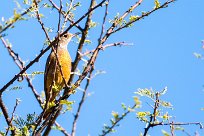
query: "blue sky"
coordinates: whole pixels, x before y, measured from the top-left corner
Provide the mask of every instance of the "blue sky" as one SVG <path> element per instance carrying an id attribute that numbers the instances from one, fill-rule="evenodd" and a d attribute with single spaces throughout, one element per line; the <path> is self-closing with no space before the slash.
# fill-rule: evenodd
<path id="1" fill-rule="evenodd" d="M 203 74 L 204 61 L 198 59 L 192 54 L 195 52 L 203 53 L 201 41 L 204 39 L 204 15 L 202 14 L 204 2 L 203 0 L 186 1 L 182 0 L 178 0 L 167 8 L 159 10 L 148 17 L 136 23 L 132 28 L 123 30 L 109 38 L 107 43 L 111 43 L 119 41 L 123 41 L 134 44 L 127 47 L 113 47 L 101 52 L 97 60 L 95 68 L 98 70 L 104 70 L 107 74 L 101 74 L 92 80 L 88 92 L 92 94 L 86 101 L 82 109 L 77 128 L 77 136 L 88 135 L 94 136 L 100 133 L 104 123 L 108 124 L 111 117 L 111 111 L 115 111 L 122 112 L 121 105 L 122 102 L 128 105 L 133 105 L 132 97 L 138 88 L 152 88 L 159 91 L 168 86 L 168 93 L 163 97 L 164 100 L 169 101 L 173 104 L 174 110 L 168 112 L 174 117 L 174 121 L 183 122 L 192 122 L 203 121 L 204 112 L 200 110 L 204 105 L 203 99 L 204 95 L 203 89 L 204 81 Z M 36 20 L 32 19 L 28 21 L 22 21 L 15 24 L 15 28 L 7 31 L 6 36 L 13 45 L 13 48 L 27 64 L 38 54 L 42 48 L 45 37 L 44 34 Z M 27 114 L 35 112 L 39 114 L 41 110 L 27 85 L 26 80 L 20 83 L 16 82 L 9 88 L 17 85 L 22 86 L 23 90 L 5 92 L 3 98 L 10 112 L 12 111 L 16 97 L 22 100 L 15 113 L 23 117 Z M 0 45 L 0 58 L 1 70 L 0 87 L 9 81 L 19 70 L 15 65 L 2 44 Z M 145 125 L 137 120 L 134 112 L 125 119 L 117 129 L 117 133 L 112 135 L 123 136 L 139 135 L 139 132 L 143 132 Z M 110 19 L 118 13 L 123 13 L 128 7 L 134 3 L 134 0 L 126 2 L 120 2 L 113 0 L 110 3 L 110 9 L 108 17 Z M 0 8 L 0 17 L 7 19 L 13 15 L 14 3 L 3 0 Z M 69 132 L 73 117 L 71 112 L 58 118 L 58 120 Z M 44 71 L 45 61 L 49 53 L 47 53 L 40 59 L 39 63 L 34 64 L 28 71 L 29 74 L 35 71 Z M 46 11 L 47 17 L 43 19 L 46 26 L 56 27 L 56 19 L 53 19 L 55 12 L 50 12 Z M 154 7 L 153 1 L 145 1 L 133 14 L 140 15 L 141 11 L 147 11 Z M 89 38 L 93 40 L 93 44 L 85 46 L 91 50 L 98 39 L 100 25 L 95 29 L 89 32 Z M 32 81 L 39 93 L 43 90 L 43 75 L 37 75 Z M 169 127 L 159 127 L 150 130 L 149 135 L 154 136 L 161 135 L 161 128 L 169 131 Z M 204 134 L 203 130 L 199 130 L 199 126 L 185 126 L 186 130 L 192 134 L 197 131 L 202 135 Z M 68 48 L 73 59 L 75 52 L 77 46 L 75 38 Z M 81 92 L 79 91 L 69 98 L 76 101 L 73 108 L 73 113 L 76 109 Z M 80 16 L 89 4 L 83 1 L 80 8 L 80 12 L 76 14 L 76 19 Z M 98 16 L 104 13 L 100 10 L 94 14 L 93 19 L 101 24 L 101 20 Z M 150 109 L 143 98 L 143 106 L 139 111 Z M 0 130 L 3 130 L 5 125 L 1 123 Z M 53 130 L 52 135 L 61 134 Z M 0 116 L 0 122 L 4 121 L 3 116 Z M 184 133 L 178 133 L 178 135 L 184 135 Z M 51 36 L 55 36 L 54 32 Z"/>

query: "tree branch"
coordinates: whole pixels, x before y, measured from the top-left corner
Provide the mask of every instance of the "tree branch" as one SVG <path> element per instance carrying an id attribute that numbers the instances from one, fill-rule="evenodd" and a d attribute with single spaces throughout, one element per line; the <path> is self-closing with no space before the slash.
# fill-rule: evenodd
<path id="1" fill-rule="evenodd" d="M 10 124 L 13 120 L 15 111 L 16 111 L 17 106 L 18 106 L 20 101 L 17 99 L 16 98 L 16 103 L 14 107 L 10 121 Z M 6 136 L 7 135 L 10 127 L 9 125 L 8 128 L 6 132 Z"/>
<path id="2" fill-rule="evenodd" d="M 102 49 L 103 51 L 107 48 L 114 46 L 124 46 L 133 45 L 130 43 L 121 42 L 117 42 L 115 43 L 107 44 L 101 47 L 101 51 Z M 80 53 L 80 54 L 82 57 L 94 52 L 95 50 L 94 48 L 93 50 L 87 51 L 83 53 Z"/>
<path id="3" fill-rule="evenodd" d="M 142 14 L 142 15 L 138 17 L 134 20 L 128 22 L 124 25 L 113 31 L 110 32 L 113 33 L 114 33 L 122 29 L 126 28 L 135 22 L 142 19 L 147 16 L 158 10 L 166 7 L 171 3 L 175 1 L 176 0 L 170 0 L 168 1 L 167 1 L 157 8 L 155 8 L 152 10 Z"/>
<path id="4" fill-rule="evenodd" d="M 109 128 L 105 131 L 103 131 L 103 133 L 99 136 L 105 136 L 110 133 L 113 129 L 115 127 L 119 124 L 119 122 L 123 120 L 131 111 L 131 110 L 126 111 L 128 112 L 123 113 L 123 115 L 116 120 L 112 125 L 113 126 L 107 127 Z M 135 104 L 130 108 L 133 109 L 138 105 Z"/>
<path id="5" fill-rule="evenodd" d="M 3 114 L 8 126 L 9 126 L 8 129 L 10 128 L 14 128 L 12 129 L 11 130 L 11 134 L 14 135 L 16 134 L 15 129 L 15 128 L 12 123 L 10 118 L 9 117 L 8 112 L 4 104 L 2 99 L 2 95 L 0 95 L 0 106 L 3 113 Z"/>
<path id="6" fill-rule="evenodd" d="M 6 24 L 8 25 L 4 27 L 0 32 L 0 34 L 6 30 L 10 27 L 17 21 L 19 20 L 17 19 L 19 19 L 23 16 L 30 12 L 33 7 L 34 6 L 30 6 L 27 10 L 26 8 L 26 11 L 25 11 L 18 16 L 19 17 L 15 19 L 17 20 L 11 22 L 8 24 Z M 37 0 L 37 3 L 40 3 L 41 1 L 42 0 Z"/>
<path id="7" fill-rule="evenodd" d="M 2 36 L 1 38 L 2 42 L 7 50 L 10 56 L 11 56 L 13 60 L 19 68 L 21 70 L 23 70 L 24 66 L 24 64 L 22 60 L 18 54 L 14 52 L 11 48 L 11 46 L 9 46 L 6 42 Z M 40 107 L 43 103 L 40 97 L 40 96 L 37 91 L 34 87 L 32 83 L 30 78 L 28 76 L 26 72 L 23 74 L 26 79 L 28 83 L 28 87 L 30 87 L 35 97 L 38 101 L 40 105 Z"/>
<path id="8" fill-rule="evenodd" d="M 152 126 L 152 123 L 153 125 L 156 120 L 156 118 L 157 114 L 156 116 L 157 110 L 159 107 L 159 94 L 157 91 L 155 94 L 156 100 L 155 99 L 153 114 L 150 116 L 150 120 L 146 128 L 145 129 L 143 136 L 146 136 L 147 134 L 147 133 Z"/>
<path id="9" fill-rule="evenodd" d="M 93 71 L 94 70 L 90 71 L 89 77 L 87 79 L 86 86 L 85 84 L 85 89 L 84 89 L 82 97 L 79 103 L 79 104 L 76 115 L 75 116 L 72 126 L 72 129 L 71 136 L 75 136 L 76 130 L 77 121 L 79 117 L 81 109 L 85 101 L 87 91 L 88 87 L 90 84 L 91 76 Z"/>
<path id="10" fill-rule="evenodd" d="M 83 28 L 81 39 L 79 43 L 77 51 L 74 62 L 73 62 L 72 67 L 72 71 L 73 73 L 76 69 L 81 59 L 81 57 L 79 53 L 80 52 L 81 52 L 84 45 L 84 43 L 86 39 L 90 25 L 93 12 L 90 12 L 88 15 L 85 25 L 84 30 Z M 89 9 L 90 10 L 93 8 L 95 1 L 96 0 L 92 0 L 90 4 Z M 72 74 L 68 83 L 70 85 L 73 80 L 74 76 L 74 74 Z M 65 90 L 64 94 L 67 93 Z"/>
<path id="11" fill-rule="evenodd" d="M 58 10 L 58 12 L 60 12 L 64 17 L 65 18 L 64 25 L 66 22 L 67 19 L 71 24 L 74 24 L 74 21 L 69 18 L 68 15 L 70 14 L 65 12 L 65 11 L 60 10 L 60 8 L 52 0 L 49 0 L 53 7 L 57 10 Z M 83 31 L 82 27 L 77 24 L 74 25 L 76 28 L 78 28 L 81 32 Z M 72 4 L 70 4 L 70 7 Z M 72 2 L 71 2 L 72 3 Z"/>

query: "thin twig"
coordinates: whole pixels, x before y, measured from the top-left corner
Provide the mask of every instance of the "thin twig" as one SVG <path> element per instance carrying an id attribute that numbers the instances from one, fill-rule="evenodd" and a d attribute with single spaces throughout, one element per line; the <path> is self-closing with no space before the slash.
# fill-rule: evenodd
<path id="1" fill-rule="evenodd" d="M 49 42 L 51 42 L 51 41 L 47 32 L 44 26 L 44 24 L 41 19 L 40 17 L 38 4 L 36 0 L 34 0 L 35 8 L 36 6 L 35 12 L 36 10 L 36 15 L 37 19 L 41 26 L 41 27 L 45 34 L 47 39 L 48 39 Z"/>
<path id="2" fill-rule="evenodd" d="M 89 77 L 87 79 L 86 85 L 84 90 L 80 101 L 79 104 L 76 114 L 74 117 L 74 120 L 72 125 L 72 129 L 71 136 L 75 136 L 76 130 L 77 121 L 79 117 L 81 109 L 85 101 L 86 96 L 88 87 L 90 83 L 91 77 L 93 71 L 94 70 L 90 71 Z"/>
<path id="3" fill-rule="evenodd" d="M 66 23 L 66 20 L 70 21 L 71 24 L 75 24 L 73 23 L 75 22 L 68 17 L 69 14 L 64 11 L 63 12 L 62 9 L 60 13 L 64 16 L 65 19 L 64 23 Z M 49 0 L 52 5 L 56 10 L 60 11 L 60 9 L 52 0 Z M 73 25 L 80 30 L 82 33 L 83 29 L 81 28 L 82 27 L 77 24 Z"/>
<path id="4" fill-rule="evenodd" d="M 112 125 L 113 126 L 107 127 L 109 128 L 105 131 L 103 131 L 103 133 L 99 136 L 105 136 L 110 133 L 113 129 L 113 128 L 117 126 L 120 121 L 122 121 L 122 119 L 124 119 L 131 111 L 132 110 L 128 110 L 124 113 L 123 114 L 123 115 L 116 120 Z M 130 108 L 133 109 L 138 105 L 135 104 Z"/>
<path id="5" fill-rule="evenodd" d="M 171 134 L 173 136 L 175 136 L 174 131 L 175 129 L 173 125 L 169 125 Z"/>
<path id="6" fill-rule="evenodd" d="M 203 129 L 203 125 L 199 122 L 175 122 L 165 123 L 161 122 L 159 123 L 155 123 L 151 125 L 151 127 L 165 125 L 173 125 L 177 126 L 182 125 L 199 125 L 200 129 Z"/>
<path id="7" fill-rule="evenodd" d="M 60 0 L 60 7 L 58 15 L 59 13 L 58 17 L 59 15 L 58 22 L 58 32 L 57 30 L 58 34 L 58 38 L 60 35 L 60 29 L 61 19 L 62 5 L 62 0 Z"/>
<path id="8" fill-rule="evenodd" d="M 18 105 L 19 105 L 20 100 L 16 99 L 16 103 L 13 110 L 10 122 L 12 122 L 14 117 L 14 114 Z M 9 125 L 8 128 L 6 132 L 6 136 L 7 135 L 9 130 Z"/>
<path id="9" fill-rule="evenodd" d="M 74 26 L 80 22 L 93 11 L 99 7 L 103 5 L 102 4 L 107 0 L 102 0 L 101 2 L 92 8 L 90 9 L 82 16 L 75 22 L 70 25 L 62 34 L 66 33 Z"/>
<path id="10" fill-rule="evenodd" d="M 3 113 L 3 114 L 8 126 L 10 126 L 7 128 L 14 128 L 14 129 L 11 129 L 11 134 L 14 135 L 16 134 L 15 129 L 12 123 L 10 118 L 8 114 L 8 112 L 5 105 L 4 104 L 2 99 L 2 95 L 0 95 L 0 106 Z"/>
<path id="11" fill-rule="evenodd" d="M 133 44 L 131 43 L 119 42 L 115 42 L 117 43 L 107 44 L 101 47 L 101 50 L 105 50 L 107 48 L 114 46 L 128 46 Z M 94 49 L 92 50 L 90 50 L 83 53 L 80 53 L 80 54 L 82 57 L 94 52 L 96 50 Z"/>
<path id="12" fill-rule="evenodd" d="M 65 19 L 64 20 L 63 24 L 62 25 L 62 30 L 65 28 L 67 21 L 71 21 L 69 22 L 73 23 L 73 19 L 72 21 L 69 17 L 72 7 L 73 8 L 72 4 L 73 5 L 74 0 L 70 0 L 69 7 L 66 13 L 67 14 L 63 14 Z M 83 29 L 78 25 L 76 25 L 77 28 L 82 32 L 83 32 Z M 65 13 L 63 11 L 60 13 Z"/>
<path id="13" fill-rule="evenodd" d="M 62 127 L 61 127 L 59 123 L 55 122 L 55 124 L 59 129 L 65 136 L 72 136 Z"/>
<path id="14" fill-rule="evenodd" d="M 149 122 L 147 126 L 144 130 L 144 132 L 143 136 L 146 136 L 149 130 L 152 126 L 152 123 L 153 125 L 156 120 L 156 115 L 157 117 L 156 113 L 157 115 L 157 110 L 159 107 L 159 94 L 157 91 L 155 94 L 156 99 L 155 97 L 155 101 L 154 106 L 153 113 L 150 117 L 150 118 Z"/>
<path id="15" fill-rule="evenodd" d="M 108 10 L 109 0 L 105 3 L 105 14 L 103 18 L 102 26 L 100 35 L 98 40 L 102 40 L 101 39 L 105 30 L 105 24 L 108 13 Z"/>

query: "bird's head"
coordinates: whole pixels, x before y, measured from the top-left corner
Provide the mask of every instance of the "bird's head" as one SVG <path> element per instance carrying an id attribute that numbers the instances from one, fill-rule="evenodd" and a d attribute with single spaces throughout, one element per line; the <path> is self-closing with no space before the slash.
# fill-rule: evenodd
<path id="1" fill-rule="evenodd" d="M 81 33 L 77 33 L 73 34 L 68 32 L 60 36 L 59 41 L 59 45 L 58 43 L 59 46 L 57 47 L 63 48 L 67 48 L 67 46 L 73 37 L 77 36 L 77 35 Z"/>
<path id="2" fill-rule="evenodd" d="M 68 33 L 66 33 L 61 36 L 60 35 L 59 42 L 59 46 L 64 47 L 62 46 L 67 46 L 68 44 L 75 35 L 67 32 Z"/>

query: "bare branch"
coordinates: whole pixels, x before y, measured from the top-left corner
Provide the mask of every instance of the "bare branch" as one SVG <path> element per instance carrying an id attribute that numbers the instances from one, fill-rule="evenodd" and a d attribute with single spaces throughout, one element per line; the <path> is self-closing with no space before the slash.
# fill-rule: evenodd
<path id="1" fill-rule="evenodd" d="M 60 0 L 60 7 L 59 12 L 58 25 L 58 38 L 60 35 L 60 29 L 61 19 L 62 5 L 62 0 Z"/>
<path id="2" fill-rule="evenodd" d="M 114 46 L 128 46 L 133 44 L 131 43 L 119 42 L 115 42 L 117 43 L 107 44 L 103 46 L 101 46 L 101 50 L 105 50 L 107 48 Z M 88 55 L 89 54 L 94 52 L 95 50 L 96 49 L 88 51 L 87 51 L 84 53 L 80 53 L 81 57 L 84 56 Z"/>
<path id="3" fill-rule="evenodd" d="M 199 125 L 200 129 L 203 129 L 203 125 L 199 122 L 185 122 L 187 123 L 183 122 L 177 122 L 173 123 L 175 122 L 166 123 L 160 122 L 161 123 L 156 123 L 152 124 L 152 126 L 151 127 L 163 125 L 176 125 L 174 126 L 178 125 L 176 126 L 183 125 Z"/>
<path id="4" fill-rule="evenodd" d="M 0 106 L 3 113 L 3 114 L 8 126 L 9 126 L 8 129 L 10 128 L 14 128 L 11 130 L 12 135 L 15 135 L 16 134 L 15 129 L 8 114 L 8 112 L 5 105 L 4 104 L 2 99 L 2 95 L 0 95 Z"/>
<path id="5" fill-rule="evenodd" d="M 119 18 L 123 20 L 125 17 L 138 7 L 143 1 L 144 0 L 140 0 L 137 2 L 126 11 L 126 12 Z"/>
<path id="6" fill-rule="evenodd" d="M 81 17 L 75 22 L 70 25 L 63 33 L 63 34 L 69 31 L 70 29 L 81 21 L 93 11 L 99 7 L 102 6 L 103 2 L 104 4 L 106 0 L 102 0 L 101 2 L 92 8 L 90 9 Z"/>
<path id="7" fill-rule="evenodd" d="M 90 71 L 89 77 L 87 79 L 86 85 L 84 90 L 83 93 L 81 100 L 80 100 L 76 115 L 75 116 L 72 126 L 72 129 L 71 136 L 75 136 L 76 130 L 77 121 L 79 117 L 81 109 L 85 101 L 86 96 L 88 87 L 90 83 L 91 77 L 93 71 L 94 70 Z"/>
<path id="8" fill-rule="evenodd" d="M 15 112 L 17 107 L 19 104 L 20 100 L 16 99 L 16 103 L 13 110 L 11 118 L 10 123 L 13 121 L 14 115 Z M 6 132 L 6 136 L 8 134 L 9 128 L 11 126 L 8 126 L 8 128 Z"/>
<path id="9" fill-rule="evenodd" d="M 100 36 L 98 40 L 102 40 L 101 39 L 105 30 L 105 24 L 108 13 L 108 10 L 109 0 L 107 1 L 105 7 L 106 5 L 105 12 L 105 16 L 104 14 L 102 25 L 101 32 Z"/>
<path id="10" fill-rule="evenodd" d="M 44 26 L 44 24 L 41 19 L 40 17 L 38 4 L 36 0 L 34 0 L 34 2 L 36 9 L 36 15 L 37 19 L 41 26 L 41 27 L 45 34 L 47 39 L 48 39 L 49 42 L 51 42 L 51 41 L 47 32 Z"/>
<path id="11" fill-rule="evenodd" d="M 152 126 L 152 123 L 153 125 L 156 120 L 156 115 L 157 117 L 156 113 L 157 115 L 157 110 L 159 107 L 159 94 L 157 91 L 155 94 L 156 99 L 155 100 L 153 113 L 150 118 L 150 120 L 146 128 L 145 129 L 143 136 L 146 136 L 147 134 L 147 133 Z"/>
<path id="12" fill-rule="evenodd" d="M 55 122 L 55 124 L 59 129 L 65 136 L 72 136 L 69 134 L 68 133 L 62 126 L 61 127 L 59 123 Z"/>
<path id="13" fill-rule="evenodd" d="M 61 26 L 64 26 L 66 24 L 67 20 L 71 22 L 71 24 L 75 24 L 73 23 L 75 22 L 68 17 L 69 16 L 69 12 L 65 13 L 67 12 L 60 10 L 60 8 L 51 0 L 49 0 L 53 7 L 57 10 L 59 11 L 57 12 L 59 12 L 64 16 L 65 20 L 63 25 Z M 81 31 L 83 31 L 83 29 L 81 28 L 82 27 L 77 24 L 73 25 Z M 74 1 L 71 1 L 70 7 L 71 9 L 72 2 Z"/>

